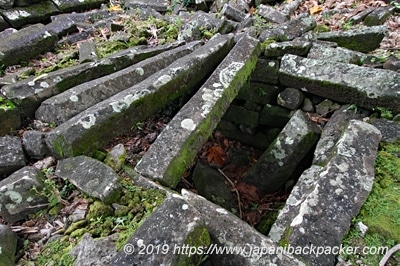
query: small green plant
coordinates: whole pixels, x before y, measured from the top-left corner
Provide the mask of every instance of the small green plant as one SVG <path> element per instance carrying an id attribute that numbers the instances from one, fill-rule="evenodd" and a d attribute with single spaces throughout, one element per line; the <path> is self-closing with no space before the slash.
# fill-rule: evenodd
<path id="1" fill-rule="evenodd" d="M 389 109 L 381 107 L 377 107 L 376 109 L 380 112 L 380 117 L 382 118 L 389 119 L 389 120 L 393 118 L 393 114 L 392 113 Z"/>
<path id="2" fill-rule="evenodd" d="M 353 110 L 355 114 L 356 113 L 358 112 L 358 108 L 356 104 L 352 104 L 348 106 L 347 109 L 348 110 Z"/>
<path id="3" fill-rule="evenodd" d="M 6 68 L 4 64 L 1 64 L 0 67 L 0 76 L 3 76 L 5 74 L 5 70 Z"/>
<path id="4" fill-rule="evenodd" d="M 342 29 L 345 30 L 349 30 L 351 29 L 353 25 L 353 21 L 351 20 L 349 20 L 345 22 L 342 24 Z"/>
<path id="5" fill-rule="evenodd" d="M 391 1 L 390 4 L 390 5 L 394 6 L 397 11 L 400 11 L 400 3 L 399 3 L 395 1 Z"/>

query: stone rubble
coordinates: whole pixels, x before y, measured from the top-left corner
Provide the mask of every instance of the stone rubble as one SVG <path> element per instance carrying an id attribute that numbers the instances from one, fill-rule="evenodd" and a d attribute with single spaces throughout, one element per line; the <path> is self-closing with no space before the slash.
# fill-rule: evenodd
<path id="1" fill-rule="evenodd" d="M 259 13 L 271 26 L 255 29 L 256 19 L 249 14 L 250 7 L 247 1 L 225 0 L 206 1 L 196 0 L 197 12 L 190 12 L 181 2 L 162 0 L 124 0 L 119 4 L 130 13 L 139 10 L 141 19 L 156 17 L 172 23 L 182 21 L 177 42 L 153 47 L 140 46 L 127 49 L 102 59 L 94 56 L 95 46 L 79 65 L 19 81 L 3 78 L 0 82 L 0 204 L 1 218 L 8 223 L 18 222 L 49 205 L 48 199 L 39 193 L 46 178 L 44 173 L 55 164 L 54 155 L 58 160 L 55 175 L 72 183 L 82 191 L 111 205 L 119 195 L 118 172 L 127 153 L 122 145 L 115 147 L 103 163 L 87 156 L 113 138 L 179 98 L 185 103 L 131 172 L 136 185 L 160 189 L 169 194 L 167 198 L 133 234 L 127 243 L 137 250 L 144 244 L 172 249 L 186 245 L 196 246 L 247 247 L 246 251 L 235 255 L 210 254 L 207 261 L 211 265 L 335 265 L 335 255 L 316 256 L 276 254 L 261 255 L 248 251 L 252 248 L 276 249 L 286 244 L 294 246 L 339 246 L 350 225 L 372 188 L 376 152 L 380 141 L 399 141 L 400 123 L 383 119 L 369 119 L 370 112 L 378 106 L 399 114 L 400 78 L 396 58 L 377 66 L 378 57 L 366 54 L 379 46 L 388 29 L 382 25 L 394 8 L 378 8 L 358 14 L 351 19 L 370 25 L 346 31 L 311 33 L 316 26 L 316 19 L 308 13 L 289 19 L 302 1 L 296 0 L 281 5 L 279 10 L 268 0 L 255 0 Z M 303 158 L 315 148 L 311 164 L 300 176 L 268 236 L 263 235 L 237 217 L 232 202 L 222 202 L 209 186 L 199 190 L 207 199 L 186 190 L 171 192 L 215 128 L 231 138 L 265 150 L 263 155 L 247 174 L 244 181 L 257 186 L 260 195 L 273 192 L 290 182 L 291 173 L 299 169 Z M 0 67 L 12 66 L 52 49 L 56 43 L 70 44 L 87 39 L 99 26 L 111 25 L 118 16 L 104 8 L 80 13 L 66 13 L 96 8 L 110 1 L 99 0 L 15 1 L 0 1 L 0 50 Z M 115 236 L 99 239 L 86 235 L 71 252 L 77 265 L 161 265 L 196 265 L 202 260 L 202 256 L 189 256 L 170 252 L 156 256 L 116 251 Z M 17 238 L 6 226 L 0 225 L 0 237 L 1 265 L 14 265 Z M 56 128 L 26 127 L 19 138 L 16 133 L 24 125 L 26 118 L 35 119 L 36 124 L 55 123 Z M 205 44 L 200 40 L 205 29 L 219 33 Z M 322 118 L 329 114 L 329 122 L 311 122 L 313 111 Z M 221 177 L 206 184 L 224 185 Z M 26 166 L 29 161 L 46 158 L 32 166 Z M 74 213 L 76 222 L 84 217 L 84 213 Z M 167 10 L 173 11 L 170 15 L 164 15 Z"/>

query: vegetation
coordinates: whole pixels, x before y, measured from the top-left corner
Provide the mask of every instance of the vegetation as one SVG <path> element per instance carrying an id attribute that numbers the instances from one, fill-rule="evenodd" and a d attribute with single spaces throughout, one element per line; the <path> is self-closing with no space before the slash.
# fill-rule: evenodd
<path id="1" fill-rule="evenodd" d="M 376 176 L 372 191 L 357 217 L 353 219 L 352 227 L 342 243 L 346 246 L 359 247 L 359 251 L 366 247 L 386 247 L 390 248 L 400 242 L 400 211 L 399 207 L 400 203 L 400 141 L 393 143 L 381 143 L 377 157 L 375 166 Z M 361 261 L 366 265 L 378 265 L 380 260 L 384 254 L 360 254 L 354 255 L 344 255 L 345 259 L 356 265 L 356 261 Z M 357 222 L 361 222 L 367 226 L 368 230 L 365 237 L 361 236 L 359 231 L 356 227 Z M 396 253 L 389 261 L 387 265 L 397 265 L 400 261 L 400 254 Z"/>
<path id="2" fill-rule="evenodd" d="M 74 258 L 68 254 L 76 244 L 80 241 L 84 234 L 89 233 L 94 238 L 101 238 L 118 233 L 116 244 L 117 250 L 120 250 L 135 231 L 144 221 L 165 199 L 165 195 L 162 191 L 154 189 L 145 189 L 135 186 L 129 177 L 121 178 L 120 181 L 123 187 L 122 196 L 115 203 L 120 207 L 116 209 L 98 200 L 84 195 L 82 199 L 77 199 L 82 204 L 87 204 L 87 213 L 84 220 L 77 221 L 68 226 L 64 232 L 64 236 L 56 240 L 46 243 L 35 261 L 35 265 L 57 265 L 68 266 L 73 265 Z M 53 178 L 54 174 L 53 169 L 47 169 L 43 171 L 46 177 L 42 190 L 35 189 L 37 193 L 48 198 L 49 202 L 48 209 L 36 215 L 35 219 L 40 220 L 44 215 L 48 216 L 50 214 L 54 220 L 60 218 L 64 210 L 75 203 L 69 203 L 65 200 L 76 188 L 69 182 Z M 20 260 L 19 265 L 31 265 L 29 261 Z M 57 212 L 53 211 L 57 205 Z M 28 243 L 24 247 L 28 249 Z"/>

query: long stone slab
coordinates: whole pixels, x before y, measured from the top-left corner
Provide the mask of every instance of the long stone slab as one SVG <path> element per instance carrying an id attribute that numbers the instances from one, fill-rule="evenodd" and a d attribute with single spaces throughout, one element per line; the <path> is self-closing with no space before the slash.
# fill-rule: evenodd
<path id="1" fill-rule="evenodd" d="M 10 35 L 5 38 L 0 39 L 0 65 L 8 66 L 12 65 L 17 64 L 21 61 L 29 59 L 36 56 L 44 51 L 51 50 L 58 39 L 57 34 L 51 31 L 47 31 L 45 26 L 42 24 L 35 24 L 20 30 Z"/>
<path id="2" fill-rule="evenodd" d="M 311 150 L 317 142 L 321 131 L 316 124 L 309 119 L 304 112 L 298 110 L 291 118 L 275 140 L 270 145 L 262 155 L 254 166 L 248 171 L 243 179 L 244 182 L 252 184 L 256 186 L 258 190 L 258 194 L 262 197 L 269 193 L 273 193 L 279 190 L 291 176 L 302 160 Z"/>
<path id="3" fill-rule="evenodd" d="M 171 121 L 159 136 L 137 165 L 135 169 L 142 175 L 156 180 L 170 187 L 175 187 L 179 181 L 180 177 L 193 161 L 198 151 L 212 133 L 223 115 L 241 88 L 249 77 L 256 64 L 257 59 L 261 52 L 261 50 L 258 44 L 258 40 L 245 35 L 235 46 L 228 55 L 194 96 L 185 105 Z M 156 160 L 158 167 L 153 167 Z"/>
<path id="4" fill-rule="evenodd" d="M 34 77 L 2 87 L 1 90 L 2 94 L 19 106 L 23 112 L 25 116 L 33 118 L 35 112 L 42 102 L 47 99 L 77 85 L 115 72 L 138 62 L 167 50 L 172 49 L 184 44 L 184 42 L 179 41 L 172 43 L 149 48 L 147 47 L 140 47 L 130 48 L 109 56 L 97 62 L 86 63 L 44 74 L 38 77 Z"/>
<path id="5" fill-rule="evenodd" d="M 51 153 L 57 158 L 83 154 L 88 154 L 97 148 L 101 147 L 112 138 L 128 130 L 138 122 L 140 122 L 180 97 L 193 94 L 203 81 L 225 56 L 233 46 L 233 39 L 231 35 L 215 37 L 189 55 L 181 58 L 162 70 L 152 75 L 143 81 L 91 107 L 52 130 L 45 139 Z"/>
<path id="6" fill-rule="evenodd" d="M 271 229 L 269 236 L 274 242 L 278 244 L 304 248 L 311 250 L 317 248 L 333 251 L 317 255 L 301 253 L 295 255 L 309 265 L 335 265 L 335 257 L 338 251 L 331 248 L 340 247 L 343 238 L 350 228 L 351 221 L 357 214 L 372 189 L 374 178 L 374 164 L 381 135 L 378 129 L 367 123 L 357 120 L 351 120 L 333 149 L 328 164 L 324 167 L 313 165 L 302 174 L 287 200 L 285 207 L 281 210 L 275 223 Z"/>
<path id="7" fill-rule="evenodd" d="M 284 250 L 259 232 L 236 216 L 226 210 L 202 197 L 182 188 L 182 195 L 187 202 L 196 209 L 201 214 L 200 218 L 204 221 L 212 240 L 213 246 L 208 250 L 209 260 L 212 265 L 235 265 L 258 266 L 272 265 L 299 266 L 305 266 L 306 264 L 285 254 Z"/>
<path id="8" fill-rule="evenodd" d="M 179 194 L 170 194 L 169 196 L 135 232 L 124 247 L 111 261 L 109 265 L 121 266 L 122 265 L 141 265 L 145 266 L 172 265 L 199 265 L 202 258 L 200 251 L 210 244 L 210 237 L 198 211 L 194 207 L 189 205 Z M 189 250 L 193 253 L 195 249 L 200 252 L 188 254 Z M 125 252 L 131 248 L 132 252 Z M 154 252 L 149 252 L 151 248 Z"/>
<path id="9" fill-rule="evenodd" d="M 88 108 L 114 95 L 119 92 L 132 86 L 142 81 L 146 78 L 158 71 L 166 67 L 174 61 L 194 51 L 202 43 L 197 41 L 162 53 L 158 55 L 144 60 L 136 64 L 111 74 L 105 76 L 98 79 L 81 84 L 48 99 L 43 102 L 36 112 L 36 118 L 44 122 L 53 123 L 59 125 Z"/>
<path id="10" fill-rule="evenodd" d="M 352 104 L 369 109 L 377 107 L 382 107 L 387 108 L 396 113 L 400 113 L 400 107 L 399 103 L 400 97 L 400 76 L 397 72 L 387 70 L 356 66 L 356 65 L 325 61 L 325 60 L 310 59 L 288 54 L 282 58 L 279 74 L 279 80 L 281 85 L 305 90 L 313 94 L 336 101 Z"/>

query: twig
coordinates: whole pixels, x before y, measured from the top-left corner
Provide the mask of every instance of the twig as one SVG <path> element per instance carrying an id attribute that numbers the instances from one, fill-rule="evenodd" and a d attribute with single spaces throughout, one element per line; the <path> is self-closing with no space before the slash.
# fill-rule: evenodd
<path id="1" fill-rule="evenodd" d="M 217 170 L 225 177 L 225 178 L 230 184 L 235 192 L 237 196 L 238 205 L 239 213 L 239 217 L 242 218 L 242 213 L 240 197 L 239 191 L 237 189 L 233 181 L 220 169 Z"/>
<path id="2" fill-rule="evenodd" d="M 397 245 L 391 248 L 382 259 L 379 264 L 379 266 L 384 266 L 390 258 L 394 253 L 400 250 L 400 244 L 397 244 Z"/>

